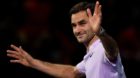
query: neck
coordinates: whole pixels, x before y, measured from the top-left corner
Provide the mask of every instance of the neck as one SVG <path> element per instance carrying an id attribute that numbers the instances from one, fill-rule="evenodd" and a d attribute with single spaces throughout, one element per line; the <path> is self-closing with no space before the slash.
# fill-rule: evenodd
<path id="1" fill-rule="evenodd" d="M 95 35 L 87 44 L 83 44 L 85 45 L 87 50 L 89 49 L 89 48 L 92 44 L 93 43 L 97 40 L 99 39 L 99 37 Z"/>

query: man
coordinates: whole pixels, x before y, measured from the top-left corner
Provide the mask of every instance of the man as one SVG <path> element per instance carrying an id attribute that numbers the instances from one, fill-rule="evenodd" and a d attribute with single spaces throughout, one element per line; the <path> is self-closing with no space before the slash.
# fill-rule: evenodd
<path id="1" fill-rule="evenodd" d="M 108 35 L 103 30 L 100 25 L 101 23 L 101 19 L 102 15 L 101 10 L 101 6 L 97 0 L 94 10 L 93 9 L 93 4 L 90 4 L 86 2 L 82 2 L 77 4 L 72 8 L 70 12 L 71 16 L 71 25 L 72 23 L 73 32 L 78 41 L 79 42 L 84 44 L 87 49 L 87 53 L 84 57 L 84 58 L 80 63 L 75 66 L 68 65 L 54 64 L 48 62 L 44 62 L 34 58 L 27 53 L 27 52 L 20 47 L 16 47 L 15 45 L 11 45 L 11 48 L 15 49 L 13 50 L 7 50 L 8 54 L 7 55 L 16 59 L 17 60 L 10 60 L 10 62 L 15 63 L 19 63 L 25 66 L 33 68 L 39 70 L 43 72 L 51 75 L 55 77 L 66 78 L 77 78 L 86 76 L 86 78 L 125 78 L 125 75 L 119 54 L 118 52 L 119 52 L 116 42 Z M 93 16 L 91 12 L 91 11 L 95 11 L 93 13 Z"/>

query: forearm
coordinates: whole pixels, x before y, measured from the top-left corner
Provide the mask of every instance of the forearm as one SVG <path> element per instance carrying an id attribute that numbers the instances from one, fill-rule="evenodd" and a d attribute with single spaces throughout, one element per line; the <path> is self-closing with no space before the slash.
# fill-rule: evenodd
<path id="1" fill-rule="evenodd" d="M 38 70 L 50 75 L 55 76 L 53 77 L 64 78 L 74 78 L 76 74 L 75 67 L 73 66 L 68 65 L 54 64 L 46 62 L 45 62 L 35 59 L 33 65 L 31 67 Z"/>
<path id="2" fill-rule="evenodd" d="M 77 71 L 76 71 L 74 66 L 67 65 L 55 64 L 50 63 L 41 61 L 42 60 L 38 60 L 34 58 L 30 55 L 24 50 L 20 47 L 16 47 L 15 45 L 11 45 L 11 48 L 15 49 L 13 50 L 7 50 L 8 54 L 6 54 L 10 57 L 12 57 L 16 59 L 14 60 L 10 60 L 10 62 L 14 63 L 18 63 L 23 65 L 29 67 L 36 69 L 45 73 L 51 75 L 55 77 L 64 78 L 75 78 L 77 74 Z"/>
<path id="3" fill-rule="evenodd" d="M 106 55 L 109 59 L 110 61 L 115 62 L 117 56 L 119 51 L 116 41 L 104 31 L 103 32 L 98 34 L 98 36 L 102 42 L 103 45 L 106 51 Z"/>

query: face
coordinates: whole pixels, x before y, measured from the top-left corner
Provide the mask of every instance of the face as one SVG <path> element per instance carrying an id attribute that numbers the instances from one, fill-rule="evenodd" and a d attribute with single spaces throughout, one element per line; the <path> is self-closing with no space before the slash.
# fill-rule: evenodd
<path id="1" fill-rule="evenodd" d="M 86 11 L 80 11 L 80 12 L 73 14 L 72 14 L 71 18 L 71 22 L 73 30 L 73 32 L 78 41 L 78 42 L 83 43 L 88 43 L 94 36 L 94 34 L 92 30 L 91 26 L 89 22 L 89 17 L 87 15 Z"/>

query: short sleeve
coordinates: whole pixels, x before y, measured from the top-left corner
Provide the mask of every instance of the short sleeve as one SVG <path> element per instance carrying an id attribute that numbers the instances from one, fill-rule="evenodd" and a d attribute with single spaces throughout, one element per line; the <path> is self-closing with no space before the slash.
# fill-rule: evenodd
<path id="1" fill-rule="evenodd" d="M 117 78 L 126 78 L 126 77 L 123 66 L 121 60 L 120 54 L 118 54 L 117 59 L 115 63 L 113 63 L 110 61 L 109 60 L 105 54 L 104 53 L 105 58 L 104 56 L 104 62 L 109 65 L 113 67 L 113 69 L 114 69 L 118 72 L 118 76 L 120 76 Z"/>
<path id="2" fill-rule="evenodd" d="M 76 69 L 81 73 L 85 73 L 85 63 L 86 62 L 82 61 L 76 65 Z"/>
<path id="3" fill-rule="evenodd" d="M 106 55 L 104 51 L 104 56 L 103 60 L 104 58 L 104 63 L 106 63 L 114 67 L 115 67 L 118 60 L 118 56 L 116 62 L 116 63 L 111 62 Z"/>

